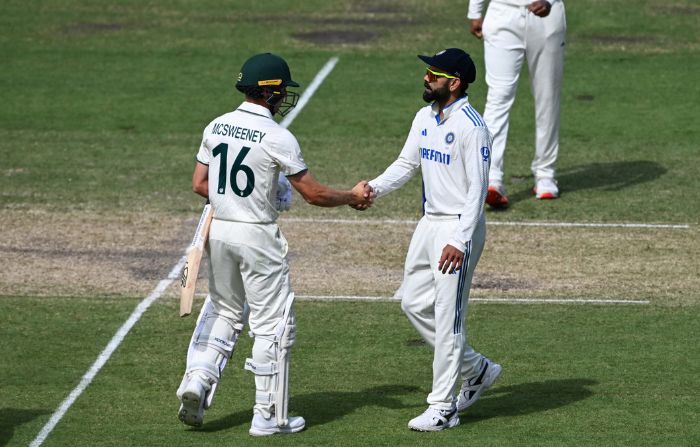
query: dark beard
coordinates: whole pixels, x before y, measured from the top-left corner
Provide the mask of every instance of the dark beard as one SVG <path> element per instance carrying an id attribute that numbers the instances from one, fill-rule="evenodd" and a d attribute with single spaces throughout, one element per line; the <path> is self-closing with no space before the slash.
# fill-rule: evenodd
<path id="1" fill-rule="evenodd" d="M 424 101 L 429 103 L 434 101 L 438 101 L 445 100 L 449 98 L 450 94 L 448 87 L 446 85 L 442 88 L 434 89 L 430 89 L 429 84 L 425 83 L 424 84 L 425 89 L 422 96 Z"/>

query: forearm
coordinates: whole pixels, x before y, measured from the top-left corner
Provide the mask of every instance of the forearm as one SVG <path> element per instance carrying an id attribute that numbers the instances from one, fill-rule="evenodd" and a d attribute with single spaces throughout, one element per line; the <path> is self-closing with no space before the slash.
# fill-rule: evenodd
<path id="1" fill-rule="evenodd" d="M 369 182 L 370 185 L 374 190 L 379 198 L 403 186 L 415 173 L 419 166 L 419 165 L 412 163 L 410 160 L 400 157 L 395 161 L 379 176 Z"/>
<path id="2" fill-rule="evenodd" d="M 364 202 L 362 182 L 356 186 L 357 190 L 347 191 L 340 191 L 320 183 L 306 170 L 298 174 L 287 177 L 293 187 L 299 192 L 306 202 L 313 205 L 323 207 L 335 207 L 345 205 L 356 205 Z"/>
<path id="3" fill-rule="evenodd" d="M 205 184 L 205 185 L 197 187 L 193 187 L 193 192 L 203 197 L 208 199 L 208 184 Z"/>
<path id="4" fill-rule="evenodd" d="M 463 251 L 465 250 L 467 243 L 471 240 L 478 225 L 483 216 L 485 194 L 483 194 L 483 199 L 480 197 L 476 200 L 469 198 L 470 201 L 465 205 L 464 210 L 460 217 L 460 224 L 459 226 L 448 243 L 453 246 Z"/>
<path id="5" fill-rule="evenodd" d="M 335 207 L 349 204 L 353 202 L 353 194 L 349 191 L 340 191 L 323 185 L 319 185 L 311 191 L 302 194 L 304 200 L 310 204 L 321 207 Z"/>
<path id="6" fill-rule="evenodd" d="M 484 4 L 484 0 L 470 0 L 468 5 L 467 16 L 468 19 L 478 19 L 482 17 L 482 13 Z"/>
<path id="7" fill-rule="evenodd" d="M 192 180 L 192 190 L 197 194 L 205 198 L 208 198 L 208 166 L 200 162 L 197 162 L 193 173 Z"/>

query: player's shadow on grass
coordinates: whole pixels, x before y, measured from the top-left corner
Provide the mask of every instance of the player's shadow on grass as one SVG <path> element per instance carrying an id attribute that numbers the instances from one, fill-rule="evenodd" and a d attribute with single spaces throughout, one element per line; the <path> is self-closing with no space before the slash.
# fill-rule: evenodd
<path id="1" fill-rule="evenodd" d="M 303 415 L 307 424 L 316 426 L 331 422 L 353 412 L 360 407 L 373 406 L 394 409 L 405 408 L 415 406 L 405 404 L 401 401 L 400 396 L 416 393 L 420 389 L 416 386 L 384 385 L 356 391 L 324 391 L 295 396 L 290 399 L 289 407 L 292 411 L 292 415 Z M 200 431 L 211 432 L 227 429 L 236 426 L 250 423 L 252 416 L 252 409 L 235 413 L 210 423 L 205 422 Z M 418 406 L 423 407 L 422 403 Z"/>
<path id="2" fill-rule="evenodd" d="M 562 195 L 576 191 L 593 189 L 605 191 L 619 191 L 634 185 L 653 181 L 666 173 L 667 169 L 658 163 L 644 160 L 626 161 L 602 163 L 591 163 L 560 170 L 557 175 L 557 179 Z M 518 188 L 509 198 L 511 203 L 534 199 L 532 189 L 534 182 L 534 178 L 530 177 L 522 180 L 522 184 L 527 186 L 523 188 Z"/>
<path id="3" fill-rule="evenodd" d="M 50 413 L 50 411 L 46 410 L 18 409 L 12 408 L 4 408 L 0 410 L 0 446 L 3 446 L 7 445 L 14 435 L 16 427 L 31 421 L 40 416 Z"/>
<path id="4" fill-rule="evenodd" d="M 494 388 L 488 390 L 475 406 L 459 416 L 463 422 L 474 422 L 495 417 L 512 416 L 518 416 L 550 410 L 566 406 L 590 397 L 595 393 L 588 387 L 595 386 L 598 382 L 591 379 L 579 378 L 573 379 L 548 380 L 541 382 L 532 382 L 499 387 L 497 383 Z"/>

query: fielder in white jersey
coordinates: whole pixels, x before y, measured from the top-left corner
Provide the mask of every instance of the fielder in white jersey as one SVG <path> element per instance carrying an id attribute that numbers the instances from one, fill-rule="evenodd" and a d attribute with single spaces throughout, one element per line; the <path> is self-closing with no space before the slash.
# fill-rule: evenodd
<path id="1" fill-rule="evenodd" d="M 534 158 L 531 164 L 531 171 L 535 179 L 534 193 L 537 199 L 553 199 L 559 197 L 559 189 L 555 177 L 555 166 L 559 149 L 560 101 L 563 73 L 566 25 L 564 4 L 562 0 L 490 0 L 486 15 L 482 18 L 483 0 L 470 0 L 467 14 L 471 33 L 479 39 L 483 37 L 486 78 L 488 89 L 484 118 L 493 135 L 493 150 L 488 192 L 486 203 L 495 208 L 506 208 L 509 204 L 504 178 L 504 157 L 509 124 L 509 114 L 515 99 L 518 81 L 523 61 L 527 59 L 531 88 L 534 97 L 536 129 Z"/>
<path id="2" fill-rule="evenodd" d="M 194 191 L 209 199 L 213 207 L 214 218 L 210 228 L 208 253 L 210 261 L 209 294 L 201 311 L 188 351 L 186 372 L 176 395 L 180 400 L 179 419 L 187 425 L 202 426 L 204 410 L 211 405 L 224 368 L 233 351 L 246 320 L 246 303 L 250 313 L 248 319 L 251 335 L 255 338 L 251 355 L 244 367 L 254 373 L 256 386 L 254 414 L 249 433 L 255 436 L 298 432 L 306 426 L 303 417 L 287 415 L 290 352 L 295 340 L 295 321 L 287 258 L 287 243 L 276 223 L 279 206 L 289 208 L 278 198 L 278 180 L 280 171 L 307 202 L 320 206 L 350 205 L 357 209 L 367 209 L 374 197 L 366 181 L 360 182 L 350 191 L 337 191 L 317 182 L 309 172 L 295 136 L 272 119 L 275 113 L 286 114 L 296 103 L 297 94 L 287 91 L 287 87 L 299 87 L 291 78 L 287 63 L 275 54 L 266 53 L 253 56 L 244 63 L 236 86 L 245 96 L 245 100 L 237 109 L 216 118 L 205 128 L 192 181 Z"/>
<path id="3" fill-rule="evenodd" d="M 431 104 L 419 110 L 414 119 L 406 142 L 398 158 L 379 176 L 369 182 L 378 198 L 402 186 L 420 169 L 423 181 L 425 214 L 418 223 L 407 253 L 402 288 L 402 309 L 423 338 L 434 350 L 432 391 L 427 398 L 429 408 L 407 424 L 412 430 L 435 431 L 459 425 L 458 411 L 468 408 L 492 384 L 502 368 L 478 353 L 467 343 L 466 312 L 472 276 L 484 246 L 486 229 L 483 210 L 487 187 L 491 148 L 491 135 L 480 115 L 469 103 L 466 91 L 469 83 L 475 82 L 476 69 L 469 55 L 460 49 L 450 48 L 431 56 L 418 56 L 429 65 L 424 80 L 425 90 L 422 97 Z M 463 381 L 461 391 L 457 393 L 459 381 Z"/>

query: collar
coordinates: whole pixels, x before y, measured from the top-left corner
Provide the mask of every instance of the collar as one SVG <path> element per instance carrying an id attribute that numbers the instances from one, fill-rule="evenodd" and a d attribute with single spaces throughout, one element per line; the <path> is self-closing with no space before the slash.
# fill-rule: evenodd
<path id="1" fill-rule="evenodd" d="M 265 117 L 272 119 L 273 118 L 272 114 L 269 109 L 263 106 L 246 101 L 244 101 L 237 109 L 237 110 Z"/>
<path id="2" fill-rule="evenodd" d="M 439 112 L 439 107 L 435 101 L 431 105 L 431 110 L 432 116 L 438 124 L 447 120 L 455 110 L 459 110 L 464 105 L 468 103 L 468 94 L 465 94 L 465 96 L 459 98 L 454 101 L 446 106 L 442 111 L 443 116 L 441 119 Z"/>

